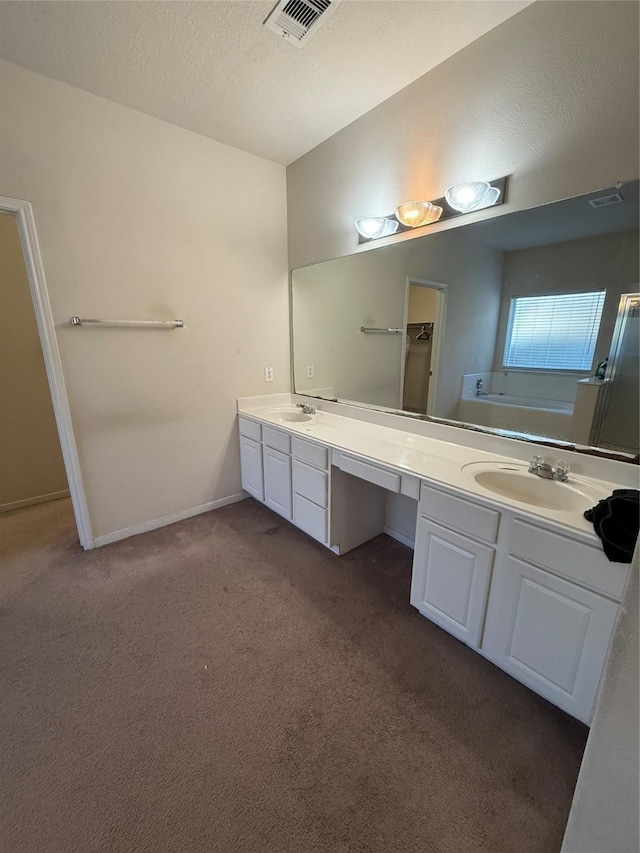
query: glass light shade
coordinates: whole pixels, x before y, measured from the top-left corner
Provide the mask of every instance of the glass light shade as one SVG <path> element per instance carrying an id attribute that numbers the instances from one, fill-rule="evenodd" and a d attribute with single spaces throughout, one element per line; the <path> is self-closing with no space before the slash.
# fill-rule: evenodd
<path id="1" fill-rule="evenodd" d="M 472 181 L 470 182 L 463 182 L 449 187 L 445 192 L 445 199 L 449 206 L 458 211 L 464 213 L 469 212 L 481 206 L 485 195 L 491 187 L 486 181 Z"/>
<path id="2" fill-rule="evenodd" d="M 404 225 L 410 227 L 417 227 L 437 221 L 441 216 L 443 212 L 443 208 L 426 201 L 411 201 L 400 204 L 396 209 L 395 214 L 396 218 Z"/>
<path id="3" fill-rule="evenodd" d="M 398 228 L 398 222 L 384 217 L 364 217 L 355 221 L 355 226 L 358 232 L 366 239 L 376 239 L 381 237 L 388 236 L 396 232 Z"/>
<path id="4" fill-rule="evenodd" d="M 490 186 L 482 198 L 480 203 L 473 210 L 479 210 L 494 205 L 499 199 L 501 192 L 499 188 Z"/>

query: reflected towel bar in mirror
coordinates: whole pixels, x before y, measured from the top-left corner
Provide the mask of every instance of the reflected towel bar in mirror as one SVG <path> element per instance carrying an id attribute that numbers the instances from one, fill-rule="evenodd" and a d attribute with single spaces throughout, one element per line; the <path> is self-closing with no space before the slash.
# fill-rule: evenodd
<path id="1" fill-rule="evenodd" d="M 152 321 L 154 320 L 105 320 L 82 318 L 73 315 L 70 319 L 72 326 L 98 326 L 121 327 L 160 328 L 181 328 L 185 325 L 182 320 Z"/>
<path id="2" fill-rule="evenodd" d="M 366 333 L 398 334 L 401 334 L 405 331 L 401 328 L 387 328 L 367 327 L 361 326 L 361 332 Z"/>

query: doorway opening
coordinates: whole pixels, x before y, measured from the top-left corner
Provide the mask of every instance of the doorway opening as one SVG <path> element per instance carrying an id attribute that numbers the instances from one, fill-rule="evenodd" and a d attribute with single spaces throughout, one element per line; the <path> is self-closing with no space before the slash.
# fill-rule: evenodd
<path id="1" fill-rule="evenodd" d="M 0 487 L 0 517 L 13 510 L 21 510 L 70 496 L 80 544 L 86 549 L 93 548 L 93 539 L 55 330 L 37 238 L 31 205 L 25 201 L 0 196 L 0 296 L 2 320 L 0 350 L 2 377 L 0 385 L 2 415 L 0 419 L 0 466 L 3 472 Z"/>
<path id="2" fill-rule="evenodd" d="M 435 412 L 437 395 L 438 373 L 443 336 L 445 314 L 446 284 L 416 277 L 407 277 L 405 301 L 404 330 L 404 345 L 402 353 L 401 370 L 401 390 L 400 409 L 417 414 L 430 415 Z"/>
<path id="3" fill-rule="evenodd" d="M 69 497 L 68 484 L 30 292 L 16 215 L 7 211 L 0 211 L 0 401 L 0 513 L 6 512 L 50 501 Z"/>

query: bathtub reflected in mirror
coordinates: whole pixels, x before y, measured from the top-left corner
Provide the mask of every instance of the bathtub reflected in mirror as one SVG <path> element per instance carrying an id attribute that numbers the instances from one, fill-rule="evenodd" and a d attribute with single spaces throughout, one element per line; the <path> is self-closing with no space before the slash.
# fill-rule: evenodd
<path id="1" fill-rule="evenodd" d="M 292 271 L 292 324 L 294 384 L 297 393 L 453 422 L 524 438 L 594 447 L 634 455 L 638 452 L 638 181 L 539 208 L 495 217 Z"/>

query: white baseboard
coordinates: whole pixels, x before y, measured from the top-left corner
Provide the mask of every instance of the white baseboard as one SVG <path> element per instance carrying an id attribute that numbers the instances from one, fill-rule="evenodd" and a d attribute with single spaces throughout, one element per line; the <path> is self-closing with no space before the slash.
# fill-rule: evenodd
<path id="1" fill-rule="evenodd" d="M 0 513 L 4 513 L 13 510 L 60 499 L 67 498 L 71 495 L 68 489 L 62 491 L 56 492 L 21 500 L 2 504 L 0 504 Z"/>
<path id="2" fill-rule="evenodd" d="M 415 541 L 404 535 L 400 533 L 392 528 L 386 526 L 383 528 L 383 532 L 392 538 L 398 541 L 407 546 L 413 550 L 415 550 Z"/>
<path id="3" fill-rule="evenodd" d="M 244 500 L 249 496 L 245 492 L 207 503 L 166 516 L 161 517 L 126 528 L 96 537 L 93 541 L 91 547 L 98 547 L 166 526 L 191 517 Z"/>

